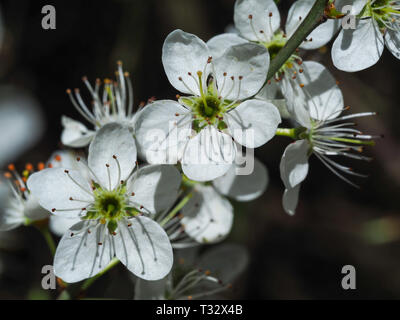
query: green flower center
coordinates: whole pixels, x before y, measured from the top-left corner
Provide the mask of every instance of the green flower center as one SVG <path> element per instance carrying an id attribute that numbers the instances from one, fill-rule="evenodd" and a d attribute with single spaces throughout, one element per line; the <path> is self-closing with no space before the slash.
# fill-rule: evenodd
<path id="1" fill-rule="evenodd" d="M 286 45 L 287 41 L 287 39 L 282 31 L 277 31 L 279 32 L 275 33 L 271 41 L 265 42 L 256 42 L 259 44 L 265 47 L 268 51 L 270 56 L 270 60 L 274 59 L 278 54 L 282 48 Z M 300 59 L 301 60 L 296 54 L 292 54 L 290 58 L 284 63 L 277 73 L 279 73 L 278 74 L 283 72 L 287 69 L 289 69 L 293 68 L 293 64 L 298 60 Z"/>
<path id="2" fill-rule="evenodd" d="M 201 96 L 181 97 L 178 101 L 190 109 L 191 109 L 193 114 L 192 129 L 199 132 L 208 125 L 216 126 L 219 130 L 223 130 L 227 128 L 227 126 L 223 119 L 226 112 L 237 106 L 237 104 L 229 100 L 220 97 L 214 81 L 211 79 L 205 91 L 201 77 L 201 73 L 199 73 L 199 85 Z"/>
<path id="3" fill-rule="evenodd" d="M 400 14 L 399 6 L 396 1 L 388 0 L 376 0 L 371 5 L 371 0 L 369 0 L 367 4 L 364 8 L 360 15 L 361 18 L 372 17 L 378 24 L 381 29 L 390 28 L 391 23 L 398 23 L 398 18 Z"/>
<path id="4" fill-rule="evenodd" d="M 95 199 L 92 207 L 88 211 L 84 219 L 91 220 L 99 220 L 101 224 L 106 224 L 110 232 L 111 233 L 115 232 L 118 223 L 121 219 L 136 216 L 139 212 L 138 210 L 129 204 L 128 198 L 126 194 L 126 186 L 122 186 L 118 188 L 113 190 L 103 189 L 99 187 L 96 188 L 93 193 Z"/>

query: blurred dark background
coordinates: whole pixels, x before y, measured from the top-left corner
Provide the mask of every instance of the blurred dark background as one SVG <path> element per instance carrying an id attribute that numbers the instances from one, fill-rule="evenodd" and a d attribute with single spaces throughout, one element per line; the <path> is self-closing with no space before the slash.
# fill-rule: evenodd
<path id="1" fill-rule="evenodd" d="M 283 150 L 290 140 L 279 137 L 256 151 L 256 156 L 265 163 L 270 172 L 270 184 L 266 193 L 258 200 L 247 204 L 235 203 L 235 224 L 228 241 L 245 244 L 250 253 L 251 261 L 246 271 L 237 282 L 229 296 L 233 298 L 254 299 L 369 299 L 400 298 L 400 125 L 399 83 L 400 63 L 386 49 L 380 62 L 370 69 L 354 74 L 340 72 L 331 66 L 330 44 L 325 48 L 309 53 L 303 53 L 303 58 L 324 62 L 339 80 L 345 99 L 352 112 L 379 111 L 379 116 L 358 120 L 360 130 L 373 134 L 384 134 L 375 147 L 367 148 L 366 153 L 374 158 L 374 162 L 343 161 L 359 171 L 370 174 L 369 178 L 359 181 L 362 190 L 355 189 L 337 178 L 315 158 L 311 158 L 311 172 L 302 187 L 299 206 L 295 217 L 286 216 L 281 205 L 283 187 L 279 175 L 279 163 Z M 136 105 L 153 96 L 157 98 L 174 98 L 176 93 L 165 76 L 161 62 L 161 51 L 163 42 L 168 33 L 178 28 L 195 34 L 204 40 L 222 32 L 233 20 L 233 0 L 166 0 L 50 1 L 4 0 L 0 2 L 5 34 L 0 59 L 0 84 L 11 84 L 30 92 L 40 103 L 45 115 L 46 131 L 40 142 L 16 161 L 16 165 L 20 170 L 28 162 L 46 161 L 52 152 L 60 146 L 61 116 L 66 115 L 81 120 L 65 93 L 66 88 L 84 87 L 81 78 L 84 74 L 91 80 L 113 76 L 117 60 L 122 60 L 133 81 Z M 0 298 L 45 298 L 52 294 L 40 289 L 41 267 L 52 262 L 45 243 L 38 232 L 32 228 L 20 228 L 13 232 L 1 233 L 0 244 Z M 133 288 L 126 271 L 123 267 L 113 270 L 92 287 L 88 296 L 132 298 Z M 357 289 L 344 291 L 341 286 L 341 268 L 346 264 L 354 265 L 357 272 Z M 41 8 L 48 3 L 56 7 L 56 30 L 42 30 L 41 25 Z M 283 21 L 292 1 L 282 0 L 279 5 Z"/>

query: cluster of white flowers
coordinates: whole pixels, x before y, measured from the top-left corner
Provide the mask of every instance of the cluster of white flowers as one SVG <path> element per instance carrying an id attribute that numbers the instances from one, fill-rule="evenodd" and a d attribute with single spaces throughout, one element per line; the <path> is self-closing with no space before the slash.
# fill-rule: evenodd
<path id="1" fill-rule="evenodd" d="M 373 145 L 375 137 L 358 131 L 348 120 L 376 114 L 372 112 L 341 115 L 346 109 L 340 87 L 328 70 L 320 63 L 302 60 L 301 51 L 296 50 L 271 78 L 267 78 L 271 60 L 277 57 L 309 13 L 316 0 L 297 0 L 290 9 L 284 30 L 280 28 L 280 14 L 274 0 L 236 0 L 234 16 L 235 32 L 218 35 L 205 42 L 196 36 L 180 30 L 173 31 L 166 38 L 162 52 L 162 62 L 169 81 L 178 92 L 177 99 L 151 101 L 134 112 L 133 89 L 129 77 L 119 61 L 116 80 L 97 80 L 93 87 L 85 76 L 83 80 L 92 98 L 91 105 L 86 105 L 78 90 L 66 90 L 74 107 L 93 128 L 66 117 L 62 119 L 63 131 L 61 139 L 66 148 L 88 148 L 87 157 L 74 151 L 57 151 L 46 164 L 40 164 L 36 173 L 29 164 L 21 177 L 11 164 L 0 187 L 0 196 L 6 205 L 0 213 L 0 230 L 7 230 L 47 218 L 51 214 L 50 227 L 55 234 L 62 236 L 54 257 L 54 273 L 69 284 L 90 278 L 104 271 L 116 258 L 138 278 L 135 295 L 137 299 L 167 299 L 194 298 L 217 293 L 229 286 L 225 280 L 242 270 L 247 256 L 241 247 L 233 246 L 209 253 L 202 263 L 193 262 L 193 267 L 183 267 L 174 257 L 184 250 L 201 245 L 219 242 L 228 236 L 234 221 L 233 206 L 229 200 L 252 201 L 264 193 L 268 184 L 268 171 L 258 159 L 248 159 L 254 148 L 259 148 L 276 136 L 286 136 L 296 140 L 284 150 L 280 166 L 281 177 L 284 183 L 283 208 L 290 215 L 294 214 L 298 203 L 300 186 L 309 172 L 309 156 L 314 155 L 339 177 L 353 185 L 346 175 L 364 176 L 334 161 L 332 157 L 342 156 L 362 160 L 370 159 L 360 154 L 363 145 Z M 377 62 L 382 52 L 384 42 L 395 57 L 400 57 L 399 3 L 393 0 L 337 0 L 336 9 L 352 4 L 351 14 L 356 17 L 356 29 L 342 29 L 333 44 L 332 55 L 334 65 L 343 71 L 355 71 L 367 68 Z M 307 36 L 299 49 L 314 50 L 326 45 L 339 30 L 341 14 L 323 22 Z M 251 170 L 245 174 L 240 170 L 251 161 Z M 282 119 L 295 128 L 281 128 Z M 218 263 L 220 271 L 212 267 Z"/>

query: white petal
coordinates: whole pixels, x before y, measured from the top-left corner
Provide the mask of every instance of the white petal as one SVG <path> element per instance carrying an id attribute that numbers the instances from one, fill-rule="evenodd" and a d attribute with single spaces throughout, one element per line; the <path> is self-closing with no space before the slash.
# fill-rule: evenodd
<path id="1" fill-rule="evenodd" d="M 212 276 L 215 276 L 224 283 L 231 283 L 244 271 L 248 264 L 249 258 L 248 252 L 244 246 L 236 244 L 222 244 L 207 251 L 202 255 L 200 260 L 198 264 L 201 269 L 205 270 L 209 270 Z"/>
<path id="2" fill-rule="evenodd" d="M 133 273 L 140 278 L 147 280 L 158 280 L 164 278 L 171 270 L 173 262 L 173 257 L 172 248 L 168 237 L 164 230 L 154 221 L 146 217 L 137 217 L 129 221 L 130 227 L 127 226 L 127 222 L 120 222 L 117 234 L 115 238 L 116 257 Z"/>
<path id="3" fill-rule="evenodd" d="M 308 173 L 309 168 L 308 159 L 308 154 L 310 147 L 308 141 L 304 140 L 298 140 L 290 144 L 286 149 L 283 155 L 281 160 L 280 167 L 281 178 L 284 183 L 286 188 L 293 188 L 298 185 L 303 181 L 304 181 Z"/>
<path id="4" fill-rule="evenodd" d="M 41 136 L 45 127 L 38 103 L 31 97 L 24 93 L 12 87 L 6 86 L 0 87 L 0 167 L 17 158 L 20 154 L 33 146 Z"/>
<path id="5" fill-rule="evenodd" d="M 267 187 L 268 181 L 268 172 L 266 168 L 258 159 L 254 159 L 254 169 L 250 175 L 237 175 L 237 166 L 233 166 L 225 175 L 213 181 L 214 187 L 222 194 L 232 198 L 237 201 L 251 201 L 263 194 Z"/>
<path id="6" fill-rule="evenodd" d="M 25 202 L 24 203 L 24 215 L 31 220 L 35 221 L 42 220 L 48 218 L 49 218 L 50 215 L 48 211 L 41 206 L 40 205 L 38 201 L 33 195 L 29 195 Z"/>
<path id="7" fill-rule="evenodd" d="M 135 140 L 133 138 L 128 128 L 124 127 L 117 123 L 109 123 L 101 128 L 97 133 L 89 148 L 88 164 L 96 176 L 95 179 L 105 188 L 113 189 L 115 186 L 119 185 L 121 180 L 125 180 L 131 173 L 135 166 L 137 157 Z M 116 155 L 117 159 L 112 158 Z M 109 164 L 109 168 L 105 167 Z"/>
<path id="8" fill-rule="evenodd" d="M 211 54 L 206 44 L 196 36 L 178 29 L 170 33 L 165 40 L 162 51 L 162 61 L 167 76 L 171 84 L 179 91 L 184 93 L 200 95 L 199 88 L 195 80 L 198 79 L 197 72 L 199 71 L 204 72 L 208 59 L 211 55 Z M 203 75 L 203 83 L 205 83 L 209 73 L 210 69 L 208 66 L 207 71 Z M 188 89 L 179 78 L 181 77 L 188 87 Z M 188 75 L 189 71 L 195 79 L 194 79 Z"/>
<path id="9" fill-rule="evenodd" d="M 371 18 L 363 20 L 358 20 L 358 24 L 356 30 L 350 29 L 346 30 L 342 29 L 334 43 L 331 51 L 333 63 L 338 69 L 349 72 L 353 72 L 363 70 L 372 66 L 377 63 L 381 56 L 383 51 L 384 45 L 383 37 L 375 20 Z"/>
<path id="10" fill-rule="evenodd" d="M 344 6 L 350 5 L 351 6 L 351 10 L 350 14 L 355 15 L 355 16 L 359 14 L 365 6 L 368 1 L 369 0 L 336 0 L 335 2 L 335 6 L 337 10 L 343 13 L 348 13 L 343 10 Z"/>
<path id="11" fill-rule="evenodd" d="M 264 40 L 266 36 L 271 37 L 280 26 L 280 15 L 277 7 L 273 0 L 237 0 L 235 4 L 234 15 L 235 26 L 240 32 L 242 36 L 252 41 L 257 41 Z M 254 29 L 252 28 L 250 20 L 248 15 L 252 15 L 252 18 Z M 260 30 L 265 33 L 261 35 Z M 270 13 L 272 13 L 272 17 L 270 17 Z"/>
<path id="12" fill-rule="evenodd" d="M 394 56 L 398 59 L 400 59 L 400 32 L 387 29 L 385 36 L 386 47 L 387 47 Z"/>
<path id="13" fill-rule="evenodd" d="M 236 45 L 226 50 L 224 54 L 220 58 L 213 61 L 215 68 L 217 83 L 220 96 L 226 99 L 235 100 L 241 100 L 253 96 L 259 92 L 266 80 L 270 60 L 268 51 L 262 46 L 252 43 L 245 43 L 247 44 Z"/>
<path id="14" fill-rule="evenodd" d="M 253 99 L 244 102 L 227 114 L 226 118 L 228 129 L 235 141 L 244 146 L 251 148 L 256 148 L 261 146 L 266 143 L 274 137 L 278 126 L 281 122 L 281 118 L 278 109 L 271 103 L 264 101 Z"/>
<path id="15" fill-rule="evenodd" d="M 282 95 L 281 90 L 278 86 L 275 81 L 267 83 L 255 97 L 257 99 L 269 102 L 273 104 L 278 110 L 281 116 L 281 118 L 290 118 L 290 114 L 287 108 L 286 100 L 284 99 Z"/>
<path id="16" fill-rule="evenodd" d="M 287 189 L 285 190 L 282 201 L 283 205 L 283 207 L 286 213 L 292 216 L 295 214 L 295 211 L 298 203 L 299 195 L 301 184 L 298 184 L 296 187 Z"/>
<path id="17" fill-rule="evenodd" d="M 191 115 L 189 111 L 177 102 L 170 100 L 161 100 L 153 103 L 144 108 L 138 117 L 136 124 L 136 138 L 140 152 L 144 156 L 148 162 L 155 164 L 161 164 L 172 163 L 179 158 L 179 149 L 178 145 L 186 142 L 191 133 Z"/>
<path id="18" fill-rule="evenodd" d="M 295 113 L 297 119 L 300 123 L 309 122 L 304 118 L 308 115 L 300 113 L 302 109 L 305 109 L 313 119 L 322 120 L 326 120 L 335 118 L 339 116 L 344 107 L 343 95 L 334 78 L 328 70 L 322 64 L 312 61 L 305 61 L 303 64 L 303 73 L 297 75 L 296 81 L 285 78 L 285 82 L 282 87 L 287 101 L 289 111 Z M 292 94 L 287 94 L 288 83 L 290 83 Z M 302 88 L 300 84 L 304 85 Z"/>
<path id="19" fill-rule="evenodd" d="M 185 231 L 190 237 L 200 243 L 213 243 L 221 241 L 228 235 L 232 227 L 233 219 L 233 208 L 229 201 L 220 196 L 211 186 L 197 186 L 193 196 L 182 210 L 183 217 L 182 221 Z"/>
<path id="20" fill-rule="evenodd" d="M 307 40 L 312 39 L 312 41 L 304 41 L 300 47 L 304 49 L 310 50 L 319 48 L 323 46 L 329 42 L 338 30 L 340 25 L 338 20 L 328 19 L 327 21 L 321 24 L 308 35 Z M 291 37 L 300 25 L 308 14 L 315 2 L 315 0 L 299 0 L 294 2 L 290 9 L 288 14 L 288 18 L 286 24 L 286 32 L 289 38 Z"/>
<path id="21" fill-rule="evenodd" d="M 2 204 L 0 208 L 0 231 L 8 231 L 14 229 L 23 224 L 25 220 L 24 215 L 24 206 L 20 203 L 19 199 L 12 196 L 9 189 L 7 185 L 2 182 L 0 185 L 0 200 Z"/>
<path id="22" fill-rule="evenodd" d="M 221 57 L 225 52 L 228 49 L 233 46 L 241 44 L 248 43 L 248 40 L 245 39 L 234 33 L 225 33 L 216 36 L 210 39 L 207 43 L 208 48 L 211 52 L 213 59 L 217 59 Z"/>
<path id="23" fill-rule="evenodd" d="M 60 237 L 61 237 L 74 225 L 81 221 L 80 218 L 66 218 L 62 216 L 58 215 L 51 215 L 50 217 L 49 226 L 50 230 L 56 235 Z"/>
<path id="24" fill-rule="evenodd" d="M 236 147 L 231 137 L 217 130 L 213 126 L 209 126 L 203 129 L 192 139 L 188 143 L 183 155 L 182 164 L 182 169 L 184 173 L 189 179 L 197 181 L 209 181 L 221 176 L 227 172 L 230 168 L 235 159 L 236 153 Z"/>
<path id="25" fill-rule="evenodd" d="M 30 176 L 27 183 L 28 188 L 35 198 L 37 198 L 40 205 L 51 212 L 53 208 L 57 210 L 53 213 L 66 217 L 75 217 L 81 212 L 81 208 L 87 207 L 89 203 L 93 201 L 93 197 L 91 194 L 91 188 L 89 182 L 77 171 L 71 170 L 68 175 L 62 168 L 54 168 L 50 169 L 46 169 L 35 173 Z M 81 200 L 86 202 L 70 201 L 71 197 L 77 200 Z M 60 210 L 65 210 L 68 209 L 71 211 L 57 211 Z"/>
<path id="26" fill-rule="evenodd" d="M 63 131 L 61 137 L 61 142 L 66 146 L 78 148 L 87 146 L 92 140 L 94 136 L 95 132 L 87 129 L 83 124 L 70 118 L 63 116 L 62 119 Z"/>
<path id="27" fill-rule="evenodd" d="M 140 279 L 137 279 L 135 285 L 134 300 L 165 300 L 165 294 L 167 289 L 167 285 L 168 277 L 159 280 L 153 281 L 148 281 Z"/>
<path id="28" fill-rule="evenodd" d="M 166 165 L 150 165 L 140 169 L 133 177 L 131 182 L 128 183 L 129 193 L 134 192 L 134 196 L 130 197 L 130 201 L 136 204 L 138 208 L 142 205 L 144 212 L 154 214 L 170 207 L 176 200 L 178 196 L 178 192 L 181 182 L 181 176 L 179 171 L 174 166 Z"/>
<path id="29" fill-rule="evenodd" d="M 88 223 L 83 221 L 74 225 L 62 238 L 57 248 L 54 260 L 54 272 L 57 277 L 68 283 L 74 283 L 94 276 L 105 268 L 110 262 L 114 255 L 112 241 L 107 229 L 104 225 L 91 226 L 87 232 Z"/>

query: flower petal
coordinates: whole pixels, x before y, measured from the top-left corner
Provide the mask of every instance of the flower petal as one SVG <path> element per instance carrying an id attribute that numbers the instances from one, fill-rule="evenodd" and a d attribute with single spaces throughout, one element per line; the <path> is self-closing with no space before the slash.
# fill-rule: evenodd
<path id="1" fill-rule="evenodd" d="M 249 254 L 244 246 L 236 244 L 221 244 L 205 252 L 201 257 L 198 266 L 204 270 L 209 270 L 212 276 L 215 276 L 224 283 L 231 283 L 244 271 L 248 264 L 249 260 Z"/>
<path id="2" fill-rule="evenodd" d="M 63 116 L 62 119 L 63 131 L 61 137 L 61 142 L 66 146 L 78 148 L 87 146 L 92 140 L 95 134 L 95 132 L 87 129 L 83 124 L 70 118 Z"/>
<path id="3" fill-rule="evenodd" d="M 328 19 L 327 21 L 321 24 L 315 29 L 307 36 L 307 40 L 302 43 L 301 48 L 308 50 L 316 49 L 321 47 L 328 43 L 333 37 L 338 30 L 340 26 L 339 20 L 332 19 Z M 299 0 L 294 2 L 289 11 L 285 29 L 289 39 L 293 35 L 304 19 L 307 16 L 315 2 L 315 0 Z M 306 41 L 311 39 L 311 41 Z"/>
<path id="4" fill-rule="evenodd" d="M 283 207 L 286 213 L 292 216 L 295 214 L 295 211 L 298 203 L 299 195 L 301 184 L 298 184 L 297 186 L 293 188 L 289 188 L 285 190 L 282 201 Z"/>
<path id="5" fill-rule="evenodd" d="M 41 136 L 45 127 L 42 114 L 39 107 L 38 103 L 30 96 L 21 91 L 9 86 L 1 86 L 0 91 L 0 167 L 9 162 L 16 159 L 19 155 L 33 146 Z"/>
<path id="6" fill-rule="evenodd" d="M 398 31 L 394 31 L 389 29 L 387 29 L 385 36 L 386 47 L 387 47 L 394 56 L 398 59 L 400 59 L 400 34 Z"/>
<path id="7" fill-rule="evenodd" d="M 170 33 L 165 40 L 162 51 L 162 61 L 167 76 L 171 84 L 179 91 L 183 93 L 190 94 L 200 95 L 200 91 L 195 79 L 198 79 L 197 72 L 199 71 L 203 72 L 203 83 L 206 82 L 210 69 L 206 70 L 207 62 L 211 54 L 206 44 L 196 36 L 178 29 Z M 187 73 L 191 73 L 193 77 L 192 77 Z M 180 77 L 184 81 L 179 81 Z"/>
<path id="8" fill-rule="evenodd" d="M 204 128 L 203 130 L 192 139 L 188 143 L 183 155 L 182 164 L 182 169 L 184 173 L 189 179 L 197 181 L 209 181 L 221 176 L 227 172 L 230 168 L 235 159 L 236 153 L 236 146 L 230 136 L 219 131 L 211 126 Z"/>
<path id="9" fill-rule="evenodd" d="M 137 157 L 135 141 L 132 136 L 129 129 L 117 123 L 109 123 L 101 128 L 97 133 L 89 148 L 88 164 L 96 176 L 95 178 L 102 187 L 112 189 L 116 186 L 119 185 L 121 180 L 125 180 L 131 173 L 135 166 Z"/>
<path id="10" fill-rule="evenodd" d="M 248 43 L 248 40 L 245 39 L 234 33 L 225 33 L 216 36 L 210 39 L 207 43 L 208 48 L 211 52 L 213 59 L 217 59 L 221 57 L 225 52 L 228 49 L 233 46 L 241 44 Z"/>
<path id="11" fill-rule="evenodd" d="M 79 171 L 71 170 L 68 174 L 61 168 L 54 168 L 52 169 L 46 169 L 35 173 L 30 176 L 27 182 L 28 188 L 33 196 L 38 200 L 39 204 L 50 212 L 54 209 L 56 209 L 54 214 L 66 217 L 77 217 L 82 210 L 80 209 L 87 206 L 93 201 L 93 197 L 91 194 L 91 188 L 89 182 L 84 178 L 82 176 Z M 70 198 L 80 200 L 79 202 L 70 200 Z M 60 210 L 70 210 L 68 211 L 58 211 Z"/>
<path id="12" fill-rule="evenodd" d="M 251 201 L 257 198 L 265 192 L 268 184 L 268 172 L 266 168 L 258 159 L 254 158 L 254 168 L 251 174 L 247 175 L 237 175 L 237 166 L 232 166 L 230 170 L 223 176 L 213 181 L 213 185 L 220 193 L 237 201 Z"/>
<path id="13" fill-rule="evenodd" d="M 199 243 L 213 243 L 221 241 L 228 235 L 232 227 L 233 221 L 233 208 L 229 201 L 220 196 L 211 186 L 197 186 L 193 196 L 182 210 L 183 218 L 181 223 L 185 231 L 188 235 Z"/>
<path id="14" fill-rule="evenodd" d="M 226 99 L 233 100 L 241 100 L 253 96 L 259 92 L 266 80 L 270 60 L 268 51 L 262 46 L 252 43 L 247 43 L 233 46 L 226 50 L 224 54 L 218 59 L 213 60 L 219 92 L 219 95 Z"/>
<path id="15" fill-rule="evenodd" d="M 57 277 L 68 283 L 74 283 L 94 276 L 108 266 L 114 255 L 112 240 L 105 225 L 100 224 L 96 225 L 90 224 L 85 220 L 76 224 L 63 236 L 58 245 L 54 260 L 54 272 Z"/>
<path id="16" fill-rule="evenodd" d="M 348 13 L 343 10 L 344 6 L 349 5 L 351 6 L 351 10 L 350 14 L 355 15 L 355 16 L 359 14 L 365 6 L 368 1 L 369 0 L 336 0 L 335 2 L 335 6 L 337 10 L 343 13 Z"/>
<path id="17" fill-rule="evenodd" d="M 343 95 L 334 78 L 331 74 L 322 64 L 312 61 L 305 61 L 303 64 L 303 72 L 297 75 L 296 81 L 285 79 L 282 84 L 282 89 L 287 100 L 288 107 L 289 111 L 295 114 L 295 117 L 301 124 L 308 123 L 307 116 L 317 120 L 326 120 L 335 118 L 339 116 L 344 107 Z M 302 113 L 302 110 L 307 111 Z"/>
<path id="18" fill-rule="evenodd" d="M 280 167 L 281 178 L 284 184 L 287 189 L 292 188 L 298 185 L 303 181 L 304 181 L 308 173 L 309 168 L 308 159 L 308 154 L 310 147 L 308 141 L 304 140 L 298 140 L 290 144 L 289 144 L 284 153 L 281 160 Z"/>
<path id="19" fill-rule="evenodd" d="M 177 102 L 170 100 L 160 100 L 149 105 L 141 111 L 136 123 L 136 130 L 135 134 L 139 149 L 139 153 L 149 162 L 155 164 L 175 163 L 179 157 L 179 144 L 185 143 L 191 134 L 191 115 L 189 111 Z"/>
<path id="20" fill-rule="evenodd" d="M 366 69 L 377 63 L 381 56 L 383 51 L 384 45 L 383 37 L 375 20 L 371 18 L 363 20 L 358 20 L 358 24 L 355 30 L 352 29 L 342 30 L 333 44 L 331 53 L 333 62 L 338 69 L 349 72 L 354 72 Z"/>
<path id="21" fill-rule="evenodd" d="M 130 226 L 125 222 L 120 222 L 117 234 L 114 239 L 115 239 L 116 256 L 130 271 L 140 278 L 147 280 L 158 280 L 164 278 L 171 270 L 173 262 L 173 257 L 172 248 L 168 236 L 158 223 L 146 217 L 141 216 L 129 220 Z"/>
<path id="22" fill-rule="evenodd" d="M 278 126 L 281 122 L 281 118 L 278 109 L 271 103 L 264 101 L 253 99 L 244 102 L 227 114 L 226 119 L 228 125 L 228 129 L 235 141 L 244 146 L 251 148 L 256 148 L 261 146 L 266 143 L 274 137 Z"/>
<path id="23" fill-rule="evenodd" d="M 130 201 L 136 204 L 138 208 L 143 206 L 144 212 L 154 214 L 170 207 L 176 200 L 178 196 L 178 193 L 181 182 L 181 174 L 174 166 L 166 165 L 149 165 L 141 169 L 133 175 L 132 182 L 128 184 L 129 193 L 134 193 L 134 196 L 130 197 Z"/>
<path id="24" fill-rule="evenodd" d="M 49 229 L 56 235 L 60 237 L 61 237 L 74 225 L 81 221 L 81 219 L 79 218 L 66 218 L 62 216 L 58 215 L 51 215 L 50 218 L 49 225 Z"/>
<path id="25" fill-rule="evenodd" d="M 273 0 L 237 0 L 235 4 L 234 13 L 234 18 L 235 26 L 240 32 L 243 37 L 252 41 L 256 41 L 265 40 L 265 37 L 272 37 L 275 32 L 280 26 L 280 15 L 277 7 Z M 248 18 L 251 14 L 252 19 Z M 263 34 L 259 33 L 263 30 Z M 251 21 L 253 25 L 252 28 Z"/>

